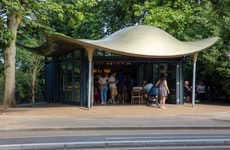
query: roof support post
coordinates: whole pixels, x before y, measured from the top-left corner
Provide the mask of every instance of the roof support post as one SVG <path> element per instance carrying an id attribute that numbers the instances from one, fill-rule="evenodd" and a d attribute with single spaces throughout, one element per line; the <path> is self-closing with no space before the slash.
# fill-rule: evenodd
<path id="1" fill-rule="evenodd" d="M 184 81 L 183 77 L 184 79 L 183 70 L 183 62 L 184 61 L 180 60 L 179 75 L 180 73 L 179 78 L 179 83 L 180 81 L 179 88 L 179 92 L 180 90 L 179 95 L 180 99 L 179 97 L 180 102 L 178 103 L 183 104 L 184 103 L 184 99 L 183 101 L 184 95 L 184 83 L 183 79 Z"/>
<path id="2" fill-rule="evenodd" d="M 88 54 L 89 69 L 88 72 L 88 99 L 87 103 L 88 109 L 90 109 L 92 105 L 92 100 L 93 96 L 91 95 L 93 95 L 92 91 L 93 87 L 93 81 L 92 83 L 93 79 L 93 70 L 92 72 L 93 68 L 92 66 L 93 60 L 94 48 L 90 47 L 86 47 L 86 50 Z"/>
<path id="3" fill-rule="evenodd" d="M 196 106 L 195 105 L 195 91 L 196 85 L 195 87 L 196 81 L 196 65 L 198 54 L 199 53 L 195 53 L 193 56 L 193 77 L 192 92 L 192 107 Z"/>
<path id="4" fill-rule="evenodd" d="M 180 66 L 178 62 L 176 65 L 176 104 L 179 104 L 180 102 L 180 75 L 179 71 L 180 67 L 179 69 Z"/>

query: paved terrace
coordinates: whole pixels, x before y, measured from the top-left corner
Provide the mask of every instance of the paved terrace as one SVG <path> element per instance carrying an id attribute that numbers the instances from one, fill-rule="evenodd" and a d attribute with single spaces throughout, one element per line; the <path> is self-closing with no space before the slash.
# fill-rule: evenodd
<path id="1" fill-rule="evenodd" d="M 63 105 L 50 105 L 30 107 L 23 107 L 11 108 L 6 112 L 0 112 L 0 131 L 37 130 L 63 130 L 102 129 L 100 130 L 109 129 L 144 129 L 175 128 L 230 128 L 230 106 L 222 105 L 209 105 L 199 104 L 193 109 L 190 104 L 186 104 L 184 105 L 167 105 L 167 109 L 163 110 L 155 107 L 150 107 L 143 105 L 130 105 L 96 106 L 89 110 L 77 106 Z"/>

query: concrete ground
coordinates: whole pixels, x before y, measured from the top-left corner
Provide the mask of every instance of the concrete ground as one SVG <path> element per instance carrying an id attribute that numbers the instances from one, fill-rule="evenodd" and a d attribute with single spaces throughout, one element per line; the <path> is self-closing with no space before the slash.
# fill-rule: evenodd
<path id="1" fill-rule="evenodd" d="M 230 149 L 230 106 L 222 105 L 206 105 L 200 104 L 193 108 L 190 103 L 183 105 L 167 105 L 167 109 L 163 110 L 155 107 L 150 107 L 143 105 L 127 105 L 95 106 L 93 109 L 89 110 L 75 106 L 67 105 L 38 105 L 31 107 L 23 107 L 11 108 L 6 112 L 0 113 L 0 149 L 62 149 L 108 149 L 112 148 L 119 149 L 171 149 L 207 149 Z"/>
<path id="2" fill-rule="evenodd" d="M 132 128 L 132 129 L 171 128 L 230 128 L 230 106 L 222 105 L 209 105 L 199 104 L 192 108 L 191 104 L 177 105 L 172 104 L 167 106 L 167 109 L 163 110 L 155 107 L 151 107 L 143 105 L 126 105 L 96 106 L 89 110 L 77 106 L 65 105 L 50 105 L 31 107 L 23 107 L 11 108 L 6 112 L 0 112 L 0 131 L 36 130 L 55 130 L 60 129 L 69 130 L 96 129 L 112 129 L 116 128 L 120 129 L 125 128 L 125 129 Z"/>

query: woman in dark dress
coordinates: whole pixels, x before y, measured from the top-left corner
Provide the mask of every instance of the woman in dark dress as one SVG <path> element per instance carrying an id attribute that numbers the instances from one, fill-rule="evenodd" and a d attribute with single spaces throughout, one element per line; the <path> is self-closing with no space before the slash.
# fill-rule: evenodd
<path id="1" fill-rule="evenodd" d="M 184 88 L 185 92 L 184 90 L 186 99 L 187 102 L 191 102 L 191 100 L 192 90 L 190 86 L 189 81 L 186 80 L 184 84 Z"/>

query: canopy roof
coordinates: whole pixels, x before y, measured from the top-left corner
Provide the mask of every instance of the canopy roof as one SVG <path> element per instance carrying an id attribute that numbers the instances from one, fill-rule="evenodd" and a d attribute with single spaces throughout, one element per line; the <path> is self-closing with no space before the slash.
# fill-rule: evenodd
<path id="1" fill-rule="evenodd" d="M 61 55 L 77 49 L 78 48 L 85 48 L 89 47 L 97 49 L 101 49 L 103 50 L 112 52 L 116 54 L 120 54 L 130 56 L 144 57 L 155 58 L 159 58 L 180 57 L 193 54 L 205 49 L 213 45 L 218 39 L 218 37 L 214 37 L 196 41 L 189 42 L 185 42 L 178 40 L 166 32 L 158 28 L 150 26 L 142 25 L 134 26 L 125 28 L 114 33 L 104 38 L 98 40 L 76 39 L 63 35 L 56 34 L 48 35 L 47 38 L 47 42 L 41 47 L 39 49 L 38 53 L 47 56 L 52 56 Z"/>

